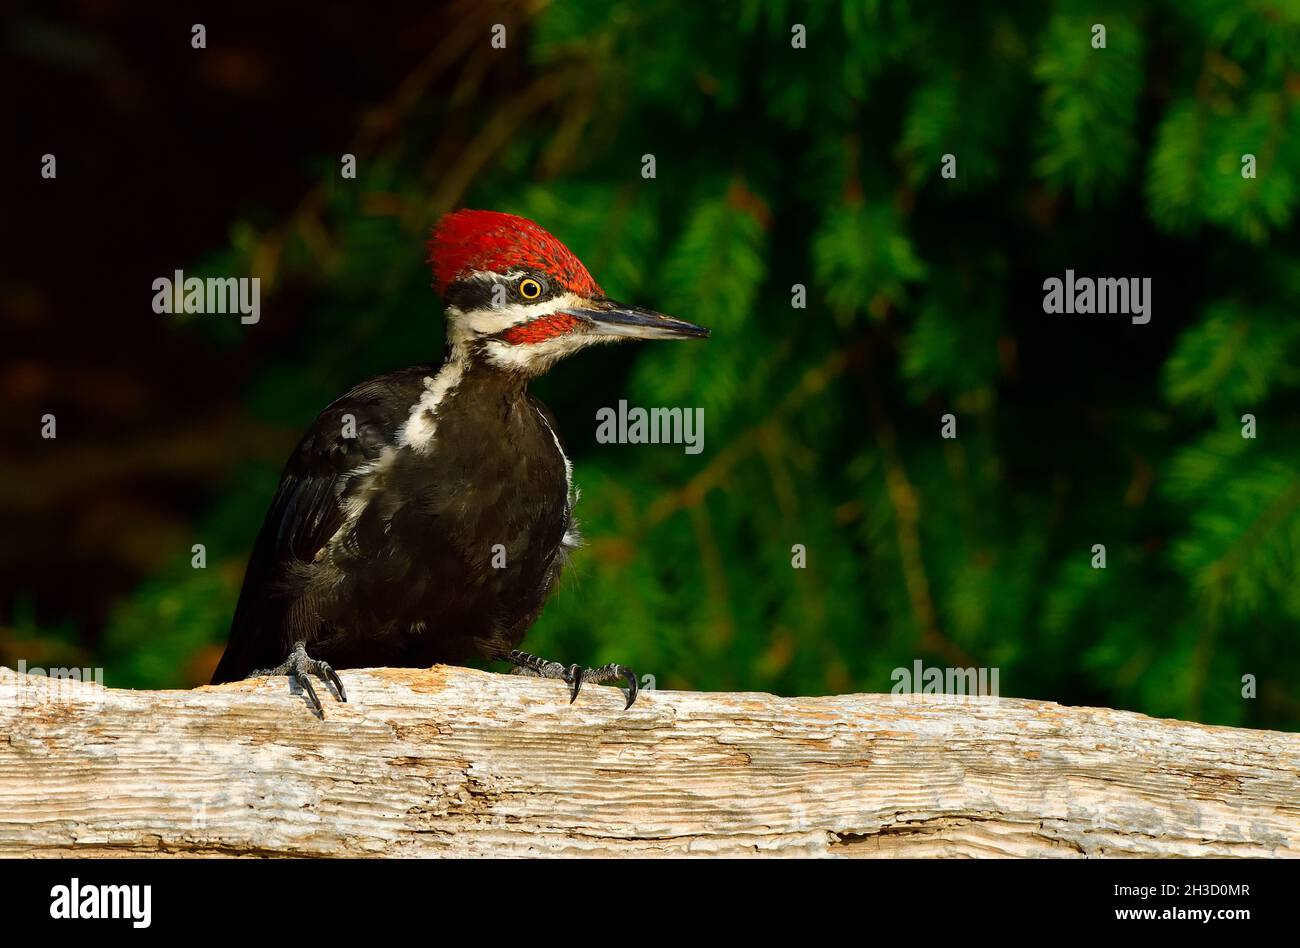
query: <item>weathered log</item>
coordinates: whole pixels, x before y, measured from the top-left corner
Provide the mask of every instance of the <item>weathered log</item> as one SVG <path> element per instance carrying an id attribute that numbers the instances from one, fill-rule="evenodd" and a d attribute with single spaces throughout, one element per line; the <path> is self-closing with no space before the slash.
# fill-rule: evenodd
<path id="1" fill-rule="evenodd" d="M 111 690 L 0 671 L 0 855 L 666 855 L 935 856 L 1299 855 L 1300 851 L 1300 735 L 1205 726 L 1116 711 L 1013 699 L 862 695 L 794 699 L 747 693 L 644 692 L 629 712 L 615 689 L 589 686 L 571 706 L 560 683 L 441 666 L 416 670 L 376 669 L 342 673 L 351 701 L 340 705 L 322 693 L 327 719 L 318 721 L 282 677 L 185 691 Z"/>

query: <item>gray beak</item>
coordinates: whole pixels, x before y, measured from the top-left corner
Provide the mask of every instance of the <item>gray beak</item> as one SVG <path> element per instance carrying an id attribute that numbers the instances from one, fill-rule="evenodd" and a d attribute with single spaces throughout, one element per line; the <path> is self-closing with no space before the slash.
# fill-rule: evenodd
<path id="1" fill-rule="evenodd" d="M 578 307 L 569 308 L 562 311 L 587 321 L 595 332 L 602 335 L 634 338 L 651 339 L 706 338 L 711 334 L 709 329 L 650 310 L 603 299 L 592 299 Z"/>

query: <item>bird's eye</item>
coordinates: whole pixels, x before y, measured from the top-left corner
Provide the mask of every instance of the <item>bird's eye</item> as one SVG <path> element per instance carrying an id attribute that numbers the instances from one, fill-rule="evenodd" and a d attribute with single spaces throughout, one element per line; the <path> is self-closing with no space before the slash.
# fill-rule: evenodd
<path id="1" fill-rule="evenodd" d="M 525 299 L 530 300 L 534 300 L 540 297 L 543 292 L 543 288 L 541 284 L 538 280 L 531 278 L 525 278 L 519 284 L 518 289 L 521 296 Z"/>

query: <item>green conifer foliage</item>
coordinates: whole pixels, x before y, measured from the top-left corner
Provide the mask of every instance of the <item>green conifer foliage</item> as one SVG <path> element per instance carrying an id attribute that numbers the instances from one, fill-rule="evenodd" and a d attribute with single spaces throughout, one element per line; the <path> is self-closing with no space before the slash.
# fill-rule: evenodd
<path id="1" fill-rule="evenodd" d="M 332 396 L 367 374 L 438 356 L 442 323 L 421 262 L 422 241 L 439 214 L 463 204 L 533 216 L 574 248 L 610 293 L 712 327 L 708 343 L 597 349 L 559 366 L 535 388 L 556 409 L 582 493 L 578 511 L 587 541 L 527 642 L 531 651 L 591 664 L 620 660 L 668 687 L 812 693 L 890 690 L 892 668 L 926 664 L 998 666 L 1002 694 L 1114 706 L 1213 722 L 1294 728 L 1300 721 L 1300 270 L 1293 227 L 1300 161 L 1300 4 L 1270 0 L 1136 4 L 828 2 L 675 3 L 571 0 L 545 5 L 512 35 L 511 91 L 423 105 L 365 159 L 357 186 L 323 185 L 319 207 L 270 226 L 239 223 L 223 266 L 237 273 L 275 261 L 277 287 L 307 294 L 309 319 L 251 381 L 242 410 L 259 425 L 299 431 Z M 124 602 L 105 645 L 127 657 L 155 647 L 162 627 L 180 654 L 222 641 L 245 556 L 275 476 L 265 457 L 236 470 L 203 526 L 215 533 L 206 575 L 182 562 Z M 1154 277 L 1153 321 L 1044 314 L 1041 281 L 1070 269 L 1096 276 Z M 618 402 L 705 409 L 705 450 L 596 443 L 594 412 Z M 175 665 L 141 658 L 131 666 L 140 685 L 176 684 Z M 478 76 L 508 67 L 470 56 L 448 67 Z M 456 150 L 438 147 L 450 117 L 465 137 Z M 397 209 L 377 215 L 375 194 L 401 197 Z M 1258 677 L 1259 698 L 1242 699 L 1242 676 Z M 956 156 L 957 178 L 940 176 L 942 155 Z M 957 438 L 940 437 L 943 415 L 956 417 Z M 1106 545 L 1106 569 L 1091 566 L 1093 544 Z M 791 46 L 793 24 L 806 27 L 806 49 Z M 1091 44 L 1096 22 L 1106 25 L 1106 48 Z M 1256 156 L 1256 177 L 1241 176 L 1245 153 Z M 656 157 L 656 177 L 641 176 L 643 155 Z M 806 308 L 791 306 L 794 285 L 806 287 Z M 1257 419 L 1256 438 L 1242 437 L 1245 413 Z"/>

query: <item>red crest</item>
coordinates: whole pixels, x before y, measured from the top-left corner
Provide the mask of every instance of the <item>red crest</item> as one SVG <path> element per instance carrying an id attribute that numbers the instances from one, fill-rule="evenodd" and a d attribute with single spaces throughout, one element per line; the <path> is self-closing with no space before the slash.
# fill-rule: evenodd
<path id="1" fill-rule="evenodd" d="M 588 297 L 603 295 L 600 288 L 577 257 L 555 237 L 534 222 L 518 216 L 492 211 L 464 209 L 442 216 L 429 243 L 430 258 L 439 293 L 445 293 L 446 286 L 468 271 L 481 270 L 501 273 L 518 268 L 532 268 L 544 272 L 564 287 L 580 295 Z"/>

